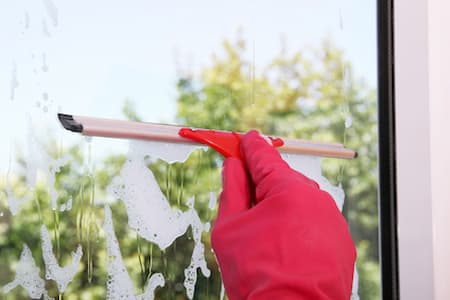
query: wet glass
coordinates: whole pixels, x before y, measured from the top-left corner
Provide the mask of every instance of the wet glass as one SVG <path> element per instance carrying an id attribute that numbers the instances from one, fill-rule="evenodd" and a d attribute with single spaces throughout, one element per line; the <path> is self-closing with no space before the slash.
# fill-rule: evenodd
<path id="1" fill-rule="evenodd" d="M 342 208 L 358 250 L 359 298 L 380 299 L 380 277 L 378 249 L 376 55 L 376 1 L 260 1 L 256 2 L 166 1 L 87 1 L 23 1 L 0 2 L 0 38 L 3 46 L 0 55 L 0 138 L 0 277 L 0 295 L 8 299 L 22 299 L 46 297 L 71 299 L 128 297 L 166 299 L 217 299 L 225 296 L 209 236 L 217 210 L 222 158 L 210 150 L 105 138 L 86 138 L 61 129 L 56 117 L 58 113 L 174 124 L 193 127 L 243 131 L 255 129 L 267 134 L 326 142 L 336 142 L 358 151 L 358 158 L 351 160 L 324 158 L 302 171 L 314 175 L 318 166 L 331 185 L 346 193 Z M 176 161 L 167 158 L 168 152 Z"/>

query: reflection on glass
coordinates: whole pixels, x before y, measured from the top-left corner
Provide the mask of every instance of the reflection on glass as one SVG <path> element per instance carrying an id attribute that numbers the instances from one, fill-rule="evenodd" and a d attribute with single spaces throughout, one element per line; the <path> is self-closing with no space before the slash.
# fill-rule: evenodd
<path id="1" fill-rule="evenodd" d="M 267 134 L 340 143 L 359 152 L 356 160 L 323 159 L 322 172 L 329 181 L 345 191 L 344 211 L 358 249 L 359 295 L 362 299 L 379 299 L 377 187 L 377 160 L 375 9 L 375 1 L 323 1 L 313 4 L 307 1 L 263 1 L 256 3 L 192 1 L 168 1 L 158 4 L 135 0 L 123 3 L 77 1 L 73 3 L 44 0 L 0 4 L 0 37 L 7 46 L 0 56 L 0 97 L 1 101 L 0 124 L 3 146 L 0 150 L 0 275 L 0 295 L 14 299 L 49 297 L 63 299 L 134 297 L 164 299 L 216 299 L 225 297 L 209 237 L 220 189 L 221 158 L 211 150 L 189 149 L 186 155 L 176 146 L 132 143 L 128 150 L 128 141 L 95 138 L 87 139 L 63 131 L 57 123 L 56 112 L 93 116 L 182 124 L 188 126 L 243 131 L 257 129 Z M 159 155 L 170 151 L 181 161 L 169 163 Z"/>

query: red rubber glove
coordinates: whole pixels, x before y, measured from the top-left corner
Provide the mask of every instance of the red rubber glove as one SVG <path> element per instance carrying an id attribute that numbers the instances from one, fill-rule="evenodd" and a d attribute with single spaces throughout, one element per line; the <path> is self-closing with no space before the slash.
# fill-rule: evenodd
<path id="1" fill-rule="evenodd" d="M 227 158 L 224 163 L 223 176 L 223 191 L 220 198 L 218 215 L 212 233 L 212 245 L 219 263 L 226 292 L 230 300 L 252 299 L 319 299 L 346 300 L 350 299 L 356 251 L 345 220 L 328 193 L 319 189 L 315 182 L 290 168 L 275 149 L 271 146 L 254 130 L 244 135 L 241 141 L 242 156 L 245 162 L 235 158 Z"/>

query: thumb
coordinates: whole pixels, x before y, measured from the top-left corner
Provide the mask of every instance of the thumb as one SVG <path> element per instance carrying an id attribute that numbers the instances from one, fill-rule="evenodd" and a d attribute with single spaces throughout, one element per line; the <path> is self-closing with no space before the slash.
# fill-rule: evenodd
<path id="1" fill-rule="evenodd" d="M 219 222 L 225 218 L 232 215 L 250 209 L 250 190 L 249 181 L 243 162 L 239 159 L 231 157 L 225 160 L 223 167 L 222 175 L 223 189 L 220 198 L 218 214 L 216 222 Z"/>
<path id="2" fill-rule="evenodd" d="M 255 131 L 253 130 L 244 135 L 241 140 L 241 152 L 256 188 L 256 195 L 255 202 L 258 203 L 273 194 L 276 194 L 282 191 L 286 192 L 291 185 L 306 184 L 318 189 L 318 185 L 313 181 L 302 174 L 291 169 L 287 163 L 282 158 L 277 150 Z"/>
<path id="3" fill-rule="evenodd" d="M 269 145 L 265 139 L 259 135 L 258 131 L 252 130 L 243 136 L 241 140 L 241 152 L 254 183 L 256 187 L 261 186 L 264 180 L 277 171 L 283 171 L 290 170 L 289 166 L 281 157 L 278 151 L 273 146 Z"/>

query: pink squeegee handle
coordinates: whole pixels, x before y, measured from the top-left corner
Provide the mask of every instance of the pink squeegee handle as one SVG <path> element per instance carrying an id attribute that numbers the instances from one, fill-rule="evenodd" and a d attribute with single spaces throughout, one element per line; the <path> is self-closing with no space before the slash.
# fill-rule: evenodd
<path id="1" fill-rule="evenodd" d="M 58 118 L 65 129 L 87 136 L 93 136 L 130 139 L 147 140 L 175 143 L 182 143 L 187 144 L 198 143 L 205 144 L 213 148 L 226 157 L 232 156 L 236 157 L 240 157 L 239 149 L 240 137 L 242 133 L 231 132 L 218 130 L 198 129 L 184 128 L 179 126 L 160 124 L 109 119 L 62 114 L 58 114 Z M 294 154 L 312 155 L 317 156 L 339 158 L 351 159 L 356 157 L 357 153 L 350 149 L 345 148 L 342 144 L 312 141 L 288 138 L 273 138 L 267 137 L 272 141 L 272 145 L 277 148 L 280 152 Z"/>

